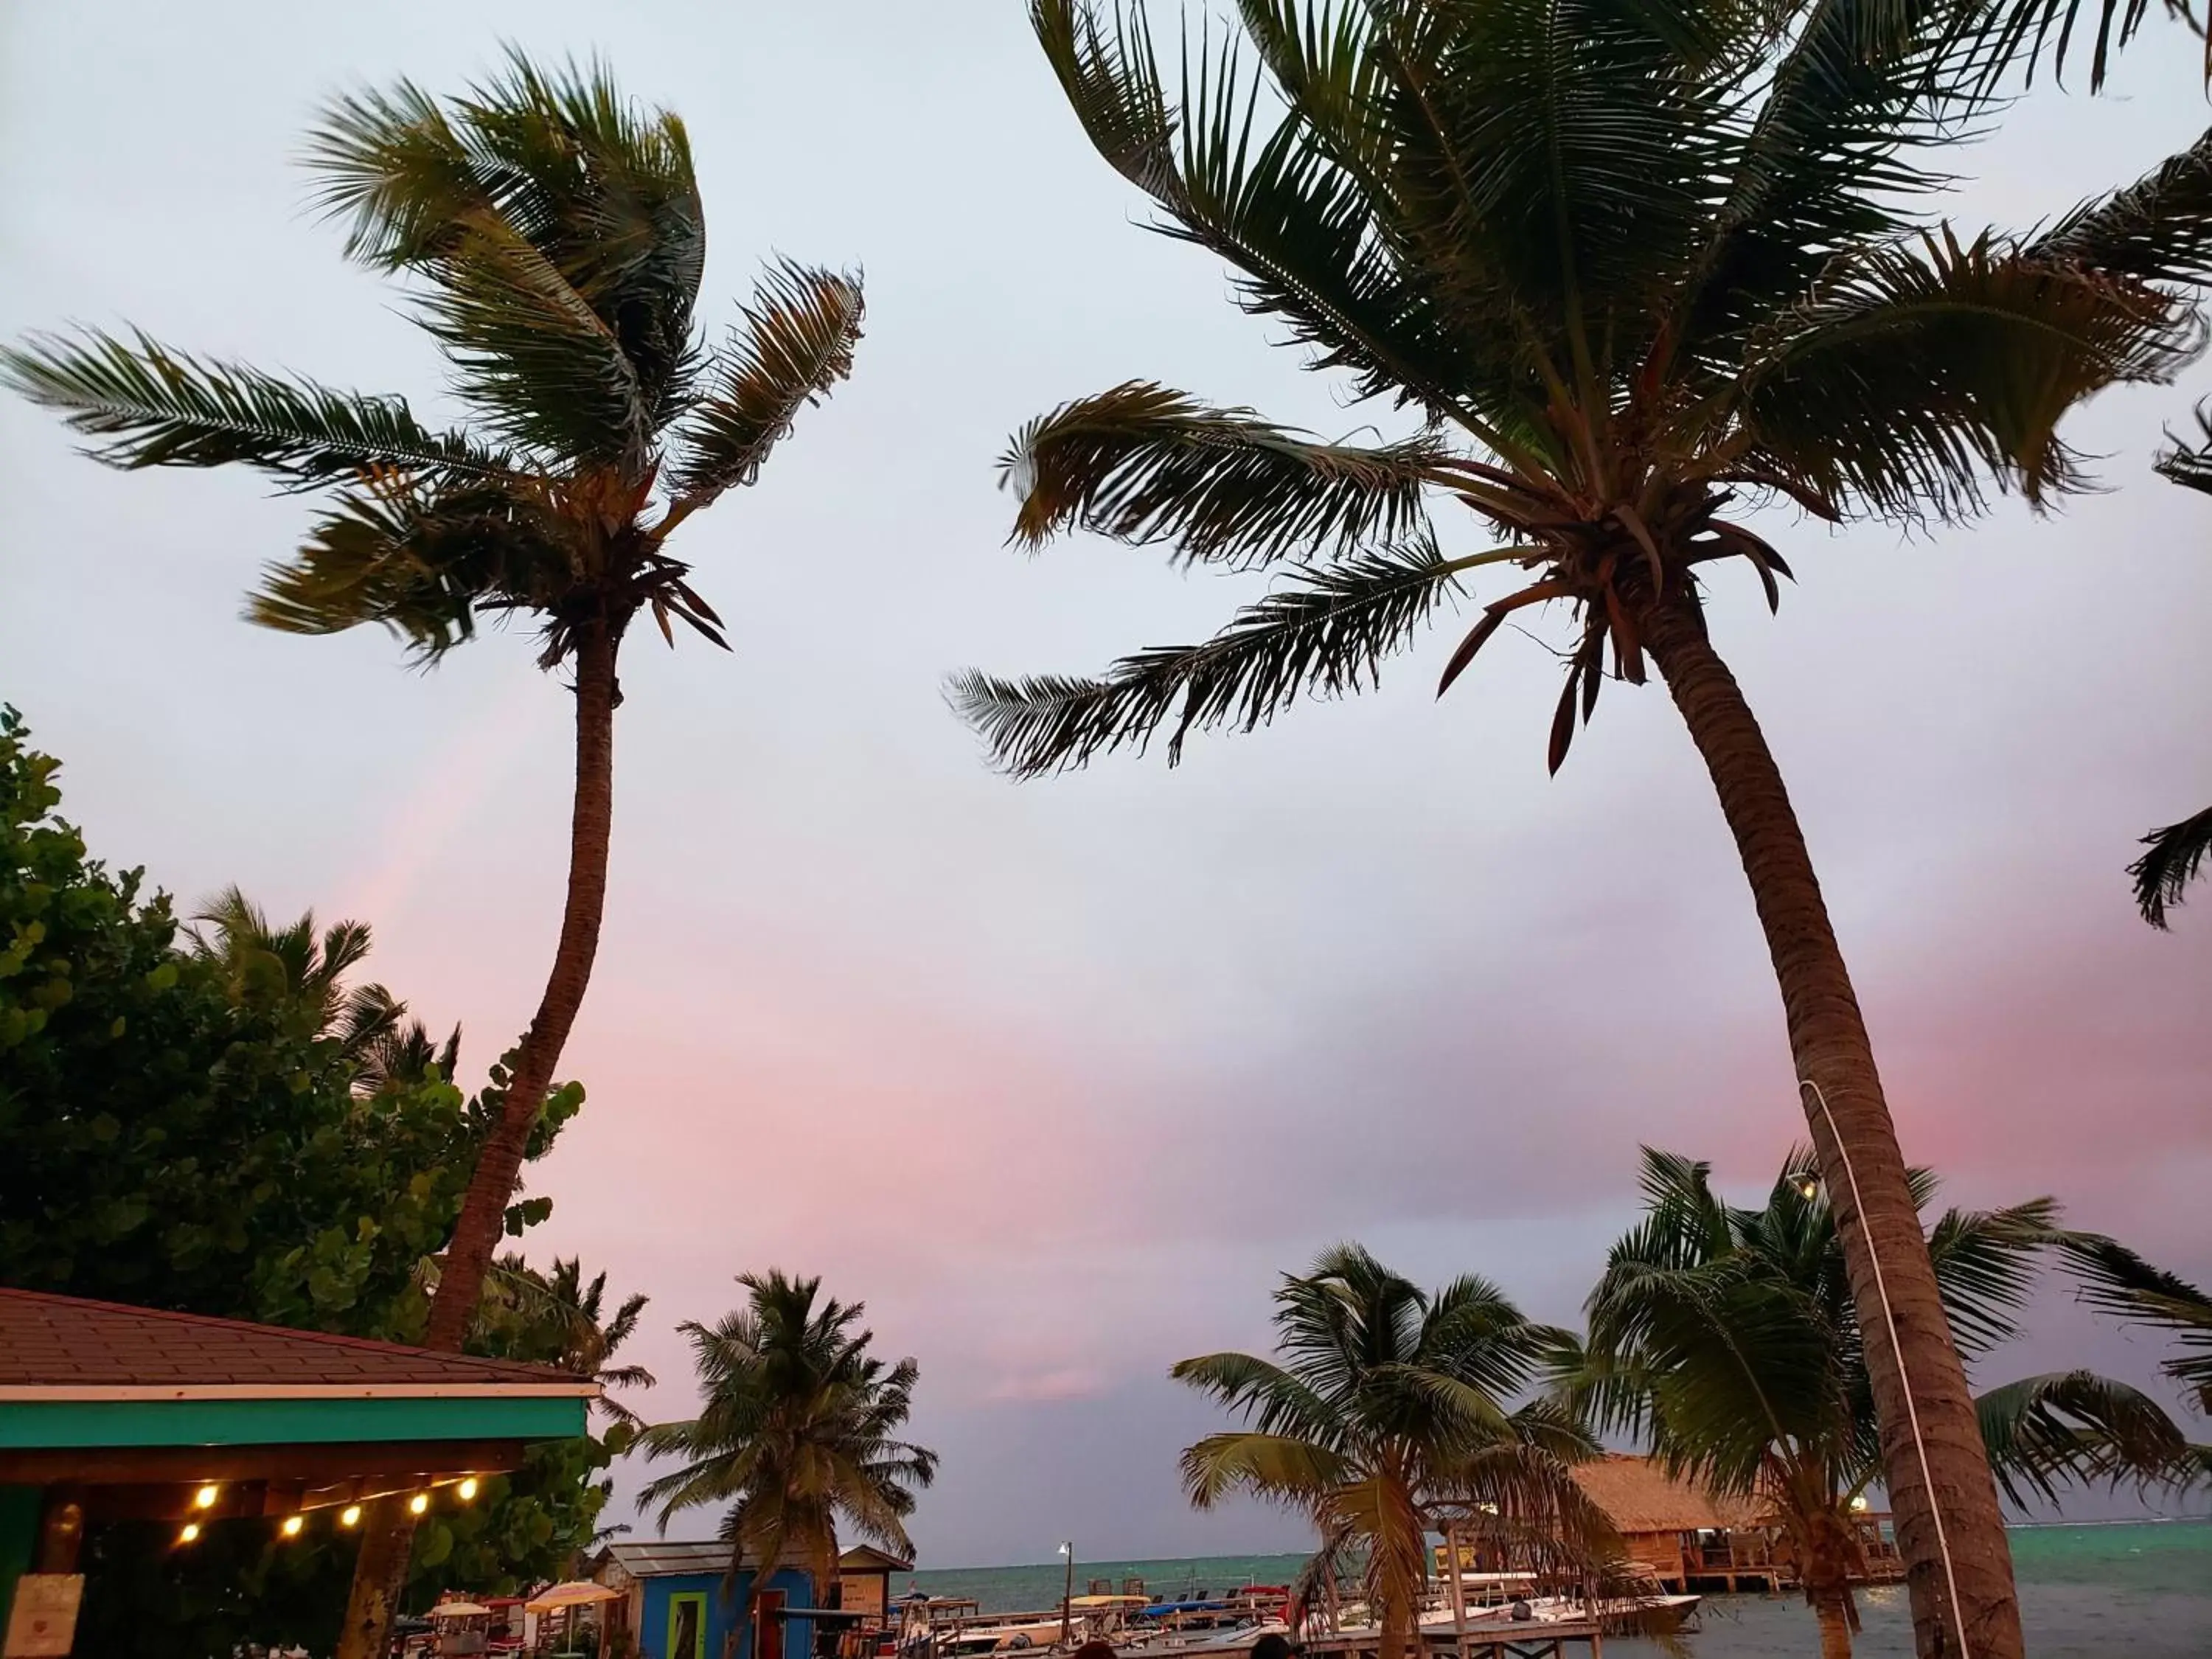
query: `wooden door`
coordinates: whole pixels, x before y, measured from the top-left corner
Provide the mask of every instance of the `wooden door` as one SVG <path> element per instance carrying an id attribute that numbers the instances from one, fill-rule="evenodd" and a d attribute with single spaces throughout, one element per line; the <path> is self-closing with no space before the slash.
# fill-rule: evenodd
<path id="1" fill-rule="evenodd" d="M 777 1589 L 761 1589 L 755 1595 L 753 1620 L 756 1636 L 751 1659 L 786 1659 L 786 1622 L 783 1617 L 787 1599 L 787 1592 Z"/>

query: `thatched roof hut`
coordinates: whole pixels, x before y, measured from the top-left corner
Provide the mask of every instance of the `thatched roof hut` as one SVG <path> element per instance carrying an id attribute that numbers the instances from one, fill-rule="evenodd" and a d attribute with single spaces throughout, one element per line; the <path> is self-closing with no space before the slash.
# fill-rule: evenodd
<path id="1" fill-rule="evenodd" d="M 1747 1499 L 1713 1493 L 1688 1481 L 1672 1477 L 1654 1459 L 1613 1453 L 1572 1468 L 1573 1476 L 1584 1492 L 1623 1534 L 1731 1530 L 1756 1525 L 1754 1505 Z"/>
<path id="2" fill-rule="evenodd" d="M 1693 1577 L 1719 1579 L 1734 1589 L 1740 1577 L 1771 1583 L 1778 1581 L 1766 1540 L 1759 1534 L 1759 1507 L 1746 1498 L 1715 1493 L 1692 1482 L 1674 1478 L 1650 1458 L 1614 1454 L 1574 1467 L 1572 1474 L 1587 1497 L 1607 1516 L 1621 1536 L 1627 1558 L 1667 1585 L 1681 1589 Z"/>

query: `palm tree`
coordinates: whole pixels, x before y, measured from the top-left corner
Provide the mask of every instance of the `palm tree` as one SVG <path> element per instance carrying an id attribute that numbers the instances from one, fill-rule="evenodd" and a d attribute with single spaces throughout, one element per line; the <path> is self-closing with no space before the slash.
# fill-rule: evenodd
<path id="1" fill-rule="evenodd" d="M 516 1337 L 494 1349 L 501 1357 L 551 1364 L 599 1382 L 606 1389 L 654 1387 L 656 1379 L 643 1364 L 616 1363 L 613 1356 L 634 1334 L 649 1297 L 641 1292 L 630 1294 L 609 1316 L 605 1304 L 607 1273 L 603 1270 L 586 1283 L 582 1278 L 580 1258 L 555 1258 L 550 1272 L 540 1273 L 517 1254 L 500 1257 L 488 1282 L 486 1299 L 514 1310 Z M 595 1404 L 611 1421 L 633 1434 L 646 1426 L 633 1408 L 604 1393 Z"/>
<path id="2" fill-rule="evenodd" d="M 425 1079 L 432 1066 L 450 1079 L 458 1063 L 459 1026 L 440 1044 L 419 1020 L 408 1018 L 407 1005 L 380 983 L 348 985 L 346 975 L 370 953 L 373 935 L 368 924 L 345 920 L 317 933 L 312 910 L 280 928 L 234 884 L 211 900 L 194 918 L 190 946 L 194 956 L 216 968 L 233 1002 L 272 1014 L 303 1039 L 334 1041 L 355 1067 L 355 1092 L 367 1096 Z"/>
<path id="3" fill-rule="evenodd" d="M 1189 1501 L 1202 1510 L 1239 1491 L 1310 1514 L 1320 1538 L 1319 1560 L 1364 1554 L 1365 1594 L 1388 1659 L 1412 1652 L 1428 1566 L 1426 1536 L 1449 1518 L 1484 1516 L 1492 1528 L 1588 1565 L 1601 1559 L 1614 1540 L 1569 1474 L 1569 1465 L 1595 1455 L 1597 1447 L 1574 1419 L 1545 1400 L 1510 1406 L 1567 1334 L 1528 1320 L 1494 1284 L 1467 1275 L 1429 1295 L 1355 1244 L 1326 1251 L 1305 1276 L 1286 1275 L 1275 1294 L 1276 1359 L 1226 1352 L 1182 1360 L 1170 1373 L 1242 1415 L 1247 1426 L 1205 1437 L 1184 1452 L 1181 1467 Z"/>
<path id="4" fill-rule="evenodd" d="M 584 997 L 598 945 L 607 878 L 618 650 L 632 622 L 647 612 L 672 645 L 678 621 L 721 647 L 724 624 L 667 547 L 674 531 L 732 488 L 749 484 L 795 416 L 848 374 L 864 311 L 858 276 L 778 262 L 720 346 L 703 348 L 693 316 L 705 259 L 704 221 L 685 127 L 673 114 L 635 106 L 599 66 L 546 71 L 513 54 L 503 71 L 443 104 L 410 82 L 333 102 L 307 147 L 319 209 L 349 222 L 348 255 L 406 283 L 416 317 L 441 349 L 471 425 L 441 432 L 421 424 L 401 398 L 362 394 L 174 351 L 146 336 L 41 336 L 0 354 L 0 377 L 100 442 L 92 453 L 117 467 L 248 465 L 327 501 L 295 555 L 270 568 L 247 611 L 262 626 L 313 635 L 380 623 L 426 664 L 473 637 L 480 621 L 526 621 L 538 631 L 541 669 L 569 672 L 575 708 L 575 777 L 567 888 L 556 953 L 537 1012 L 518 1049 L 447 1253 L 424 1340 L 455 1351 L 465 1339 L 536 1119 Z M 367 1532 L 357 1594 L 374 1574 L 396 1589 L 404 1562 L 404 1517 Z M 379 1651 L 388 1611 L 349 1615 L 344 1659 Z"/>
<path id="5" fill-rule="evenodd" d="M 913 1553 L 904 1522 L 937 1470 L 935 1453 L 896 1437 L 909 1415 L 919 1367 L 910 1357 L 889 1365 L 868 1352 L 873 1333 L 860 1326 L 866 1307 L 819 1297 L 820 1279 L 794 1279 L 775 1270 L 738 1276 L 748 1301 L 711 1327 L 689 1321 L 679 1328 L 690 1341 L 705 1397 L 698 1417 L 647 1428 L 637 1441 L 648 1458 L 681 1457 L 684 1466 L 646 1485 L 640 1504 L 659 1504 L 660 1527 L 684 1509 L 726 1505 L 718 1535 L 731 1547 L 730 1585 L 750 1568 L 757 1584 L 786 1561 L 804 1566 L 822 1594 L 836 1583 L 840 1525 L 904 1557 Z M 750 1601 L 750 1588 L 738 1604 L 740 1628 Z"/>
<path id="6" fill-rule="evenodd" d="M 1775 1517 L 1820 1625 L 1824 1659 L 1848 1659 L 1858 1620 L 1850 1581 L 1865 1568 L 1853 1512 L 1882 1469 L 1865 1342 L 1830 1206 L 1806 1149 L 1793 1151 L 1760 1209 L 1731 1207 L 1711 1189 L 1709 1164 L 1645 1149 L 1643 1170 L 1644 1218 L 1612 1248 L 1604 1273 L 1588 1301 L 1588 1347 L 1562 1371 L 1565 1396 L 1592 1412 L 1601 1428 L 1643 1434 L 1669 1471 L 1719 1492 L 1757 1498 Z M 1976 1403 L 1983 1438 L 2008 1497 L 2054 1499 L 2067 1481 L 2174 1479 L 2184 1451 L 2179 1431 L 2155 1402 L 2132 1389 L 2085 1370 L 2023 1378 L 1987 1393 Z M 2033 1285 L 2039 1256 L 2058 1243 L 2056 1204 L 2043 1198 L 1990 1212 L 1946 1212 L 1927 1237 L 1954 1344 L 1977 1359 L 2015 1333 L 2014 1316 Z M 1920 1202 L 1933 1198 L 1934 1178 L 1917 1170 L 1910 1177 Z"/>
<path id="7" fill-rule="evenodd" d="M 1200 245 L 1233 267 L 1246 310 L 1277 319 L 1356 396 L 1409 407 L 1422 423 L 1398 441 L 1327 442 L 1146 381 L 1066 404 L 1021 430 L 1003 465 L 1024 546 L 1077 528 L 1169 548 L 1176 560 L 1279 571 L 1278 585 L 1208 641 L 1126 656 L 1099 678 L 955 676 L 951 695 L 1006 771 L 1036 776 L 1165 733 L 1171 763 L 1192 729 L 1259 726 L 1302 696 L 1358 690 L 1478 571 L 1516 565 L 1535 580 L 1489 604 L 1441 669 L 1441 692 L 1507 622 L 1555 601 L 1568 612 L 1565 683 L 1550 733 L 1554 769 L 1609 678 L 1641 684 L 1655 665 L 1708 769 L 1747 872 L 1773 961 L 1821 1173 L 1839 1200 L 1852 1290 L 1875 1342 L 1872 1376 L 1923 1641 L 2013 1659 L 2021 1644 L 2003 1526 L 1863 1018 L 1787 790 L 1755 718 L 1708 635 L 1701 581 L 1719 561 L 1748 563 L 1773 601 L 1787 564 L 1729 505 L 1779 499 L 1820 519 L 1965 520 L 1995 486 L 2044 504 L 2084 482 L 2057 422 L 2105 386 L 2169 379 L 2195 351 L 2194 310 L 2177 291 L 2212 255 L 2212 202 L 2191 188 L 2163 203 L 2158 175 L 2026 237 L 1930 228 L 1913 204 L 1945 181 L 1923 157 L 1984 106 L 1951 0 L 1842 0 L 1787 9 L 1624 0 L 1560 7 L 1397 0 L 1243 0 L 1243 34 L 1190 44 L 1171 91 L 1141 7 L 1106 15 L 1085 0 L 1032 0 L 1036 34 L 1093 146 L 1160 208 L 1165 234 Z M 1427 523 L 1434 497 L 1466 507 L 1498 546 L 1447 552 Z"/>

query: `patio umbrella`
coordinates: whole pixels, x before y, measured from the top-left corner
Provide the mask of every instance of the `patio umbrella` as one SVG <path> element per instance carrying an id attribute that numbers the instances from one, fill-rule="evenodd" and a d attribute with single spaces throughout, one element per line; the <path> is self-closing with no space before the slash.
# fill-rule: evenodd
<path id="1" fill-rule="evenodd" d="M 621 1599 L 621 1592 L 589 1581 L 573 1581 L 552 1586 L 526 1602 L 526 1611 L 536 1613 L 591 1605 Z"/>
<path id="2" fill-rule="evenodd" d="M 492 1610 L 487 1607 L 466 1601 L 458 1601 L 441 1604 L 430 1609 L 428 1616 L 434 1620 L 453 1618 L 461 1618 L 489 1615 Z"/>

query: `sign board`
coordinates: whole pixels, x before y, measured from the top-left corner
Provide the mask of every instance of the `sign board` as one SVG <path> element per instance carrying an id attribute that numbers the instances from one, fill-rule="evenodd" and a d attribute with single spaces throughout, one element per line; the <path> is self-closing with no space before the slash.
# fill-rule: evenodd
<path id="1" fill-rule="evenodd" d="M 882 1623 L 885 1614 L 884 1598 L 887 1583 L 887 1574 L 861 1573 L 841 1577 L 839 1583 L 842 1591 L 841 1608 L 845 1611 L 862 1614 L 865 1620 Z"/>
<path id="2" fill-rule="evenodd" d="M 17 1579 L 3 1648 L 4 1659 L 64 1659 L 70 1653 L 84 1582 L 82 1574 L 24 1574 Z"/>

